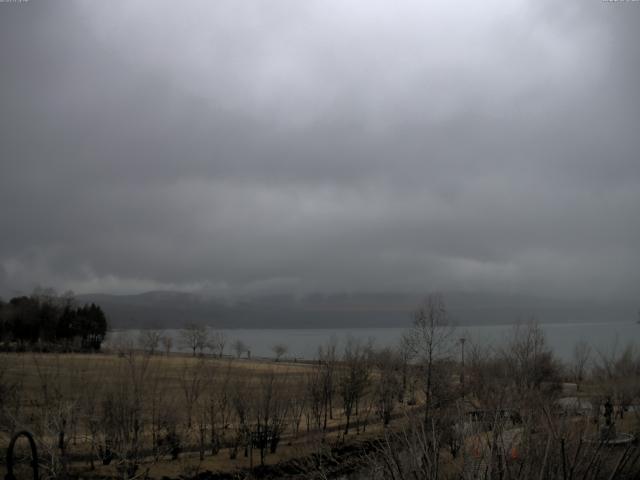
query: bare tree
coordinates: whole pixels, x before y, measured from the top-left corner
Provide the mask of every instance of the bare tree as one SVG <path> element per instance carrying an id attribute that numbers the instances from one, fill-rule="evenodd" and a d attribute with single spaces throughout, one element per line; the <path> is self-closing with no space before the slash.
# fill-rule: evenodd
<path id="1" fill-rule="evenodd" d="M 34 354 L 32 360 L 37 373 L 39 395 L 34 404 L 35 408 L 32 417 L 35 421 L 35 433 L 44 440 L 40 443 L 43 456 L 46 460 L 44 465 L 48 475 L 54 478 L 64 478 L 68 473 L 68 451 L 67 451 L 72 423 L 77 421 L 77 416 L 73 415 L 78 406 L 77 398 L 72 398 L 65 394 L 65 374 L 70 372 L 63 371 L 60 355 L 48 359 L 46 366 L 39 356 Z M 79 376 L 79 372 L 72 372 Z"/>
<path id="2" fill-rule="evenodd" d="M 278 375 L 272 370 L 261 377 L 254 404 L 252 409 L 253 417 L 252 433 L 254 434 L 260 453 L 261 464 L 264 464 L 264 459 L 267 452 L 275 453 L 281 438 L 290 405 L 289 388 L 286 375 Z"/>
<path id="3" fill-rule="evenodd" d="M 559 371 L 559 366 L 555 360 L 552 352 L 546 341 L 544 333 L 540 326 L 535 321 L 531 320 L 523 325 L 519 324 L 514 327 L 511 338 L 503 352 L 508 366 L 511 371 L 511 378 L 521 391 L 529 390 L 540 387 L 543 382 L 551 382 L 557 380 Z"/>
<path id="4" fill-rule="evenodd" d="M 173 338 L 170 336 L 166 334 L 162 336 L 161 341 L 166 356 L 169 356 L 173 346 Z"/>
<path id="5" fill-rule="evenodd" d="M 145 409 L 146 391 L 144 380 L 148 375 L 149 356 L 141 357 L 132 352 L 121 360 L 121 374 L 116 377 L 118 381 L 110 386 L 104 393 L 102 404 L 101 426 L 104 438 L 101 450 L 103 463 L 107 464 L 116 459 L 116 468 L 123 480 L 134 478 L 137 474 L 143 455 L 142 446 L 145 418 L 144 413 Z"/>
<path id="6" fill-rule="evenodd" d="M 207 408 L 207 420 L 209 424 L 210 440 L 210 446 L 212 455 L 217 454 L 222 445 L 225 443 L 225 435 L 230 423 L 231 409 L 231 369 L 229 363 L 222 373 L 217 367 L 215 363 L 208 366 L 206 373 L 206 377 L 205 396 L 206 394 L 205 408 Z"/>
<path id="7" fill-rule="evenodd" d="M 191 429 L 194 411 L 198 401 L 204 390 L 205 376 L 205 362 L 201 359 L 195 363 L 187 362 L 183 365 L 181 374 L 179 378 L 181 388 L 185 402 L 185 409 L 187 424 L 187 430 Z"/>
<path id="8" fill-rule="evenodd" d="M 376 353 L 373 357 L 374 364 L 378 374 L 375 380 L 374 388 L 375 400 L 377 407 L 377 411 L 385 426 L 389 424 L 395 405 L 396 400 L 399 395 L 398 393 L 401 389 L 401 382 L 398 376 L 398 372 L 401 371 L 401 362 L 395 352 L 387 348 Z"/>
<path id="9" fill-rule="evenodd" d="M 103 392 L 104 384 L 103 379 L 94 375 L 87 378 L 83 381 L 84 388 L 79 400 L 79 414 L 82 421 L 84 421 L 84 428 L 88 438 L 89 443 L 90 461 L 90 469 L 95 470 L 94 459 L 98 457 L 99 436 L 101 428 L 99 416 L 95 414 L 99 412 L 100 400 L 103 396 Z"/>
<path id="10" fill-rule="evenodd" d="M 335 373 L 337 361 L 337 340 L 333 336 L 325 346 L 320 346 L 318 350 L 318 360 L 320 367 L 321 380 L 324 418 L 323 429 L 326 430 L 328 419 L 333 419 L 333 400 L 335 388 Z"/>
<path id="11" fill-rule="evenodd" d="M 591 356 L 591 348 L 588 343 L 583 340 L 575 344 L 573 351 L 573 356 L 572 360 L 571 371 L 573 378 L 576 382 L 581 382 L 584 378 L 586 372 L 586 368 Z"/>
<path id="12" fill-rule="evenodd" d="M 268 430 L 269 434 L 269 449 L 270 453 L 275 454 L 283 433 L 285 429 L 292 403 L 292 397 L 291 392 L 294 387 L 291 377 L 288 373 L 278 375 L 274 373 L 274 375 L 265 378 L 263 385 L 263 391 L 270 390 L 273 392 L 273 399 L 271 403 L 271 413 L 269 416 Z M 267 387 L 267 383 L 272 384 Z"/>
<path id="13" fill-rule="evenodd" d="M 312 423 L 316 428 L 320 429 L 322 425 L 322 419 L 325 408 L 328 404 L 326 400 L 326 395 L 324 377 L 321 366 L 315 366 L 307 374 L 305 378 L 306 402 L 308 406 L 306 410 L 307 426 L 307 432 L 311 429 Z M 326 413 L 325 416 L 325 429 L 326 427 Z"/>
<path id="14" fill-rule="evenodd" d="M 238 339 L 233 342 L 232 347 L 235 353 L 236 353 L 237 359 L 241 357 L 243 353 L 248 351 L 248 347 L 242 340 Z"/>
<path id="15" fill-rule="evenodd" d="M 231 403 L 235 414 L 234 423 L 234 436 L 231 447 L 229 451 L 230 459 L 236 459 L 239 447 L 244 444 L 245 446 L 245 455 L 248 455 L 248 443 L 250 440 L 250 433 L 249 418 L 251 414 L 251 404 L 249 395 L 247 395 L 248 385 L 244 379 L 235 377 L 230 384 Z"/>
<path id="16" fill-rule="evenodd" d="M 163 445 L 163 440 L 167 437 L 162 435 L 163 428 L 165 429 L 170 422 L 167 416 L 172 412 L 176 412 L 174 396 L 168 394 L 168 383 L 167 366 L 161 358 L 154 362 L 150 362 L 149 371 L 147 375 L 146 388 L 148 396 L 147 411 L 151 434 L 151 451 L 153 452 L 154 460 L 157 461 L 163 453 L 166 453 L 167 445 Z"/>
<path id="17" fill-rule="evenodd" d="M 399 364 L 401 375 L 401 382 L 398 389 L 398 402 L 404 403 L 406 394 L 409 389 L 410 363 L 414 355 L 412 343 L 405 334 L 400 340 L 397 350 L 397 357 Z"/>
<path id="18" fill-rule="evenodd" d="M 278 362 L 288 351 L 288 347 L 284 344 L 278 343 L 280 344 L 277 344 L 273 345 L 271 349 L 275 356 L 275 361 Z"/>
<path id="19" fill-rule="evenodd" d="M 349 433 L 350 423 L 354 410 L 357 416 L 359 402 L 363 395 L 369 383 L 370 377 L 369 350 L 353 339 L 349 339 L 346 345 L 343 358 L 343 365 L 339 372 L 339 392 L 343 402 L 343 410 L 346 421 L 344 431 L 345 435 Z"/>
<path id="20" fill-rule="evenodd" d="M 148 329 L 146 330 L 140 330 L 138 337 L 138 344 L 142 350 L 146 353 L 153 356 L 155 352 L 158 348 L 162 337 L 162 332 L 154 329 Z"/>
<path id="21" fill-rule="evenodd" d="M 633 401 L 640 393 L 640 352 L 638 352 L 634 344 L 629 344 L 623 349 L 619 351 L 616 343 L 610 352 L 598 352 L 598 357 L 594 363 L 594 376 L 604 387 L 603 395 L 614 401 L 617 406 L 617 413 L 622 419 L 625 412 Z"/>
<path id="22" fill-rule="evenodd" d="M 209 336 L 209 341 L 207 345 L 212 354 L 221 358 L 223 357 L 224 351 L 227 341 L 225 334 L 221 331 L 212 331 Z"/>
<path id="23" fill-rule="evenodd" d="M 298 381 L 291 386 L 290 397 L 291 425 L 293 433 L 296 437 L 298 436 L 302 417 L 307 407 L 307 399 L 306 384 L 302 382 Z"/>
<path id="24" fill-rule="evenodd" d="M 206 327 L 193 323 L 189 323 L 181 331 L 181 338 L 183 346 L 191 350 L 193 355 L 195 357 L 198 350 L 201 354 L 207 343 L 208 335 Z"/>
<path id="25" fill-rule="evenodd" d="M 413 326 L 406 338 L 406 342 L 410 347 L 424 372 L 425 416 L 425 425 L 428 425 L 429 417 L 434 395 L 434 381 L 436 377 L 436 369 L 442 361 L 448 358 L 451 350 L 452 344 L 453 327 L 449 320 L 443 296 L 436 293 L 428 296 L 420 307 L 414 312 Z"/>
<path id="26" fill-rule="evenodd" d="M 109 344 L 110 348 L 114 350 L 120 357 L 124 357 L 130 355 L 134 348 L 135 343 L 131 336 L 129 332 L 125 331 L 120 331 L 112 333 L 110 337 Z"/>

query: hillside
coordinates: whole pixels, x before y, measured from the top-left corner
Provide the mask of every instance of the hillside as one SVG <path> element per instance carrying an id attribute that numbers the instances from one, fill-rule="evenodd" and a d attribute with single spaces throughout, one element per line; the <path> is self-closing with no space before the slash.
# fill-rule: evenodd
<path id="1" fill-rule="evenodd" d="M 402 294 L 314 294 L 301 297 L 290 295 L 266 295 L 229 301 L 187 293 L 155 291 L 134 295 L 115 295 L 99 294 L 79 295 L 78 300 L 82 302 L 96 302 L 104 309 L 112 327 L 123 328 L 178 327 L 190 322 L 213 324 L 222 328 L 330 328 L 353 327 L 401 327 L 410 325 L 412 313 L 420 301 L 420 295 Z M 513 295 L 505 295 L 470 293 L 450 293 L 445 296 L 451 319 L 457 324 L 466 325 L 501 324 L 518 322 L 533 318 L 542 323 L 634 321 L 637 315 L 637 302 L 621 302 L 573 301 Z"/>

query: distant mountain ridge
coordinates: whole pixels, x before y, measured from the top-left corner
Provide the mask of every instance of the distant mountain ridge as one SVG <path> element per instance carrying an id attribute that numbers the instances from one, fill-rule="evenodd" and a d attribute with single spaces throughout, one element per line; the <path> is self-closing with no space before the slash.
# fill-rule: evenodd
<path id="1" fill-rule="evenodd" d="M 103 308 L 113 328 L 178 328 L 188 323 L 199 323 L 225 328 L 316 328 L 405 327 L 410 325 L 412 314 L 424 296 L 413 294 L 382 293 L 378 294 L 312 294 L 299 297 L 284 294 L 249 297 L 232 301 L 188 293 L 168 291 L 154 291 L 133 295 L 87 294 L 78 296 L 79 302 L 94 302 Z M 574 301 L 524 296 L 475 293 L 444 293 L 445 300 L 451 320 L 460 325 L 482 325 L 515 323 L 533 318 L 542 323 L 597 322 L 632 322 L 636 320 L 638 303 L 629 301 Z"/>

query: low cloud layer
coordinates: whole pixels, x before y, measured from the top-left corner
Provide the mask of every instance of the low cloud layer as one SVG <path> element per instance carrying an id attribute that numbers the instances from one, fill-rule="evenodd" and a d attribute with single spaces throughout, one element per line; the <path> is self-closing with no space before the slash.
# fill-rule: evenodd
<path id="1" fill-rule="evenodd" d="M 640 73 L 640 4 L 635 2 L 567 1 L 462 2 L 304 1 L 191 1 L 31 2 L 0 4 L 0 225 L 0 293 L 6 295 L 44 285 L 84 292 L 128 293 L 164 289 L 231 295 L 261 292 L 486 291 L 574 297 L 633 298 L 640 296 L 640 96 L 637 79 Z"/>

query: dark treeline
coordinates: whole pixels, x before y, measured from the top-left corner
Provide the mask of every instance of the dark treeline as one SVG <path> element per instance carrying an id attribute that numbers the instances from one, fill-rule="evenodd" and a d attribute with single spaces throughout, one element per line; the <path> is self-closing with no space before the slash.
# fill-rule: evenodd
<path id="1" fill-rule="evenodd" d="M 31 296 L 20 296 L 12 298 L 6 303 L 0 299 L 0 339 L 3 349 L 34 350 L 93 351 L 99 350 L 107 331 L 107 319 L 101 307 L 92 303 L 87 305 L 77 305 L 72 291 L 61 295 L 50 289 L 37 289 Z"/>

